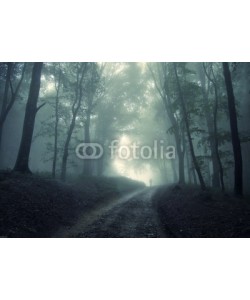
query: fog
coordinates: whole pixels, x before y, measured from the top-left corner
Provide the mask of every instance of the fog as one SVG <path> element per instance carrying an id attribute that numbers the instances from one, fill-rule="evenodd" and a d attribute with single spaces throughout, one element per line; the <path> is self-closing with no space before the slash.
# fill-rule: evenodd
<path id="1" fill-rule="evenodd" d="M 200 184 L 201 177 L 206 187 L 222 188 L 222 175 L 226 191 L 231 191 L 234 186 L 234 176 L 235 166 L 226 87 L 221 63 L 130 63 L 80 62 L 78 63 L 43 63 L 40 79 L 40 88 L 31 146 L 28 161 L 29 170 L 33 173 L 44 174 L 66 181 L 71 177 L 84 176 L 122 176 L 144 182 L 147 186 L 176 183 Z M 1 123 L 1 143 L 0 168 L 11 170 L 15 167 L 22 138 L 26 107 L 30 92 L 33 67 L 33 63 L 0 63 Z M 250 100 L 249 102 L 250 63 L 229 63 L 237 112 L 238 129 L 242 153 L 243 169 L 243 186 L 246 193 L 250 192 L 248 181 L 249 175 Z"/>

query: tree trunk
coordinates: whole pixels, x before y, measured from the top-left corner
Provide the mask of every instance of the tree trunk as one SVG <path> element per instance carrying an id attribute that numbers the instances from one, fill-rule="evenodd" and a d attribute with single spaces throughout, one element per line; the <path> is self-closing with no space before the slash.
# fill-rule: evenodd
<path id="1" fill-rule="evenodd" d="M 40 81 L 43 63 L 39 62 L 40 63 L 34 63 L 28 99 L 26 106 L 25 116 L 24 121 L 21 142 L 14 170 L 15 171 L 26 173 L 30 173 L 29 164 L 29 158 L 30 152 L 35 121 L 36 113 L 40 107 L 37 107 L 38 98 L 40 89 Z"/>
<path id="2" fill-rule="evenodd" d="M 195 170 L 193 163 L 192 164 L 192 168 L 191 168 L 193 179 L 195 185 L 198 185 L 197 178 Z"/>
<path id="3" fill-rule="evenodd" d="M 15 102 L 20 88 L 24 77 L 24 75 L 26 68 L 26 63 L 24 63 L 24 64 L 22 72 L 21 77 L 17 85 L 15 90 L 13 90 L 13 87 L 11 83 L 11 75 L 13 67 L 14 67 L 12 63 L 8 63 L 8 67 L 6 79 L 4 97 L 2 106 L 1 110 L 0 119 L 0 163 L 2 166 L 3 156 L 1 152 L 2 141 L 2 137 L 5 121 L 9 113 Z M 9 86 L 11 91 L 11 96 L 9 101 L 8 97 L 9 99 Z"/>
<path id="4" fill-rule="evenodd" d="M 232 82 L 231 78 L 231 74 L 229 69 L 229 65 L 226 61 L 223 64 L 223 70 L 226 88 L 227 91 L 228 101 L 229 116 L 230 120 L 231 134 L 233 150 L 234 158 L 234 191 L 235 195 L 240 196 L 244 195 L 243 194 L 243 189 L 242 166 L 242 161 L 241 146 L 238 131 L 237 116 L 235 104 L 235 100 Z"/>
<path id="5" fill-rule="evenodd" d="M 213 71 L 213 67 L 211 65 L 211 74 L 209 74 L 206 70 L 204 63 L 203 66 L 204 72 L 208 79 L 212 84 L 214 88 L 215 98 L 215 100 L 213 112 L 213 121 L 211 117 L 208 113 L 207 114 L 208 110 L 206 110 L 206 115 L 207 123 L 209 131 L 209 137 L 212 157 L 213 169 L 213 177 L 212 179 L 213 187 L 218 188 L 216 187 L 221 187 L 221 188 L 224 193 L 225 188 L 224 183 L 224 173 L 219 153 L 218 131 L 217 121 L 218 105 L 219 102 L 218 91 L 215 75 Z M 208 102 L 208 97 L 206 98 L 207 102 Z"/>
<path id="6" fill-rule="evenodd" d="M 184 149 L 184 145 L 181 143 L 182 141 L 180 133 L 178 121 L 175 119 L 174 114 L 171 107 L 171 102 L 169 98 L 169 92 L 167 76 L 166 71 L 167 73 L 166 67 L 163 62 L 161 64 L 163 73 L 163 77 L 164 83 L 162 88 L 162 92 L 161 90 L 157 83 L 156 79 L 152 70 L 149 65 L 149 68 L 156 87 L 162 100 L 168 117 L 173 127 L 173 132 L 175 140 L 178 159 L 179 164 L 178 165 L 178 172 L 179 177 L 178 179 L 180 184 L 184 184 L 185 182 L 184 160 L 184 153 L 182 149 L 182 145 Z"/>
<path id="7" fill-rule="evenodd" d="M 66 178 L 67 161 L 68 155 L 68 151 L 69 145 L 71 138 L 75 125 L 75 121 L 78 110 L 77 111 L 74 115 L 73 115 L 69 129 L 67 136 L 67 137 L 64 148 L 62 161 L 61 178 L 64 182 Z"/>
<path id="8" fill-rule="evenodd" d="M 2 137 L 4 121 L 4 118 L 7 106 L 8 100 L 9 92 L 11 77 L 13 63 L 7 63 L 7 71 L 5 83 L 4 93 L 2 105 L 1 109 L 0 120 L 0 148 L 1 150 Z"/>
<path id="9" fill-rule="evenodd" d="M 172 158 L 170 161 L 171 161 L 171 165 L 173 176 L 173 181 L 175 184 L 178 180 L 178 178 L 176 170 L 175 162 Z"/>
<path id="10" fill-rule="evenodd" d="M 209 144 L 211 152 L 211 157 L 213 173 L 212 176 L 212 186 L 215 188 L 220 188 L 220 184 L 219 169 L 217 158 L 216 156 L 215 141 L 216 138 L 213 126 L 213 121 L 211 111 L 209 108 L 209 99 L 208 95 L 209 93 L 208 89 L 206 92 L 205 78 L 205 74 L 209 81 L 210 77 L 206 71 L 205 73 L 205 65 L 203 71 L 201 67 L 200 66 L 198 70 L 199 74 L 199 78 L 201 82 L 202 92 L 203 97 L 202 98 L 203 103 L 204 107 L 205 117 L 208 130 L 209 142 Z"/>
<path id="11" fill-rule="evenodd" d="M 58 83 L 57 87 L 55 84 L 56 90 L 55 108 L 55 120 L 54 137 L 54 151 L 52 169 L 52 177 L 55 178 L 56 176 L 56 166 L 57 162 L 58 146 L 58 128 L 59 116 L 58 112 L 59 100 L 59 95 L 61 79 L 61 70 L 59 70 L 59 74 Z"/>
<path id="12" fill-rule="evenodd" d="M 223 192 L 225 191 L 224 178 L 224 172 L 222 164 L 219 153 L 219 145 L 217 135 L 218 137 L 218 135 L 217 116 L 219 99 L 218 98 L 218 92 L 216 83 L 214 77 L 213 85 L 214 83 L 215 97 L 214 116 L 214 141 L 215 153 L 218 164 L 220 178 L 221 188 Z"/>
<path id="13" fill-rule="evenodd" d="M 190 184 L 192 183 L 192 176 L 190 163 L 190 159 L 188 151 L 186 153 L 187 170 L 188 180 L 189 185 Z"/>
<path id="14" fill-rule="evenodd" d="M 187 135 L 190 148 L 190 151 L 195 169 L 197 173 L 202 190 L 205 190 L 206 188 L 206 187 L 200 168 L 197 160 L 195 154 L 191 136 L 190 132 L 189 125 L 188 117 L 184 100 L 178 76 L 177 71 L 176 63 L 174 63 L 174 70 L 177 83 L 178 92 L 179 92 L 180 99 L 183 115 L 184 120 L 186 127 Z"/>
<path id="15" fill-rule="evenodd" d="M 83 95 L 83 87 L 82 85 L 85 73 L 87 69 L 88 63 L 81 63 L 80 67 L 78 67 L 77 74 L 77 78 L 75 94 L 75 98 L 74 102 L 72 106 L 72 117 L 71 121 L 66 140 L 63 151 L 62 165 L 61 172 L 61 178 L 64 182 L 66 178 L 67 164 L 68 154 L 68 150 L 71 138 L 75 125 L 77 115 L 79 110 L 81 106 Z"/>
<path id="16" fill-rule="evenodd" d="M 90 115 L 91 113 L 88 109 L 86 118 L 87 117 L 86 121 L 84 125 L 84 142 L 86 143 L 90 143 Z M 86 176 L 91 176 L 92 174 L 92 161 L 89 159 L 85 159 L 87 160 L 84 160 L 83 170 L 83 174 Z M 91 153 L 88 153 L 88 148 L 86 153 L 91 155 Z"/>
<path id="17" fill-rule="evenodd" d="M 178 164 L 179 180 L 179 184 L 184 184 L 185 182 L 185 178 L 184 161 L 184 153 L 181 149 L 180 143 L 178 141 L 176 144 L 178 159 L 179 164 Z"/>

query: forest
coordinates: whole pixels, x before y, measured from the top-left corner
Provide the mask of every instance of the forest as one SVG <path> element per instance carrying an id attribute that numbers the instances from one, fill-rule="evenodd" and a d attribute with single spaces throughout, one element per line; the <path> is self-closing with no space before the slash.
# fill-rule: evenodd
<path id="1" fill-rule="evenodd" d="M 1 62 L 0 70 L 0 236 L 5 237 L 250 237 L 250 187 L 248 183 L 250 176 L 250 63 L 234 62 L 58 62 L 37 62 L 33 63 Z"/>

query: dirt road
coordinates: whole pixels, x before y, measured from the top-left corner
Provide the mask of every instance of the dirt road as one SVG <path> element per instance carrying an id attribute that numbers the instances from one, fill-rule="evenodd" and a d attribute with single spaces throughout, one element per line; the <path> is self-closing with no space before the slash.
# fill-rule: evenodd
<path id="1" fill-rule="evenodd" d="M 82 215 L 73 227 L 62 230 L 55 235 L 58 237 L 98 237 L 102 238 L 109 237 L 122 237 L 127 238 L 138 237 L 166 237 L 166 234 L 162 231 L 156 211 L 153 206 L 152 200 L 152 196 L 155 192 L 157 188 L 147 188 L 142 190 L 131 193 L 120 198 L 111 200 L 108 204 L 99 207 L 92 211 Z"/>

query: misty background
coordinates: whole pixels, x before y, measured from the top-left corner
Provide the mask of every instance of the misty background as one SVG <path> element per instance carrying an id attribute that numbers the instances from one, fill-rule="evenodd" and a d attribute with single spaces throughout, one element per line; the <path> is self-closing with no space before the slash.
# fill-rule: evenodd
<path id="1" fill-rule="evenodd" d="M 29 161 L 30 170 L 35 173 L 45 173 L 56 178 L 66 179 L 72 176 L 122 176 L 141 181 L 148 185 L 168 184 L 175 182 L 198 184 L 199 179 L 193 162 L 180 100 L 179 86 L 184 97 L 195 156 L 205 184 L 212 187 L 221 188 L 221 167 L 223 171 L 223 181 L 226 190 L 232 190 L 234 179 L 234 162 L 232 146 L 226 88 L 221 63 L 169 63 L 165 62 L 153 63 L 119 63 L 87 62 L 85 63 L 44 63 L 41 75 L 41 84 L 37 111 Z M 0 167 L 5 170 L 14 168 L 21 140 L 26 103 L 29 93 L 33 63 L 0 63 L 1 122 L 0 137 L 1 142 Z M 236 102 L 239 134 L 242 148 L 244 190 L 249 194 L 250 190 L 247 179 L 250 174 L 249 168 L 250 104 L 249 97 L 250 63 L 229 63 Z M 163 141 L 165 146 L 173 145 L 176 150 L 176 159 L 132 159 L 122 160 L 118 158 L 111 159 L 109 146 L 113 140 L 118 140 L 121 145 L 128 145 L 134 142 L 153 147 L 154 141 Z M 78 143 L 100 143 L 104 148 L 104 154 L 99 160 L 82 160 L 77 157 L 75 151 Z M 175 71 L 178 77 L 177 83 Z"/>

